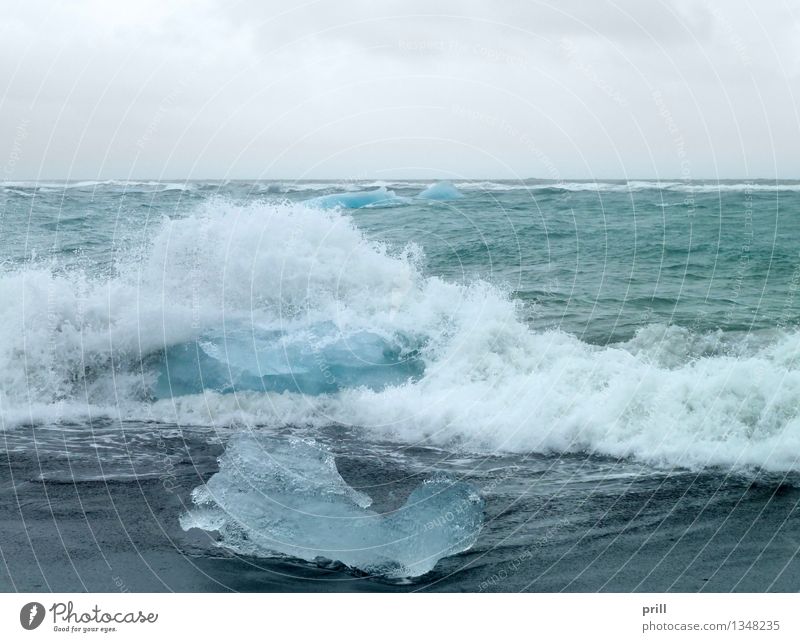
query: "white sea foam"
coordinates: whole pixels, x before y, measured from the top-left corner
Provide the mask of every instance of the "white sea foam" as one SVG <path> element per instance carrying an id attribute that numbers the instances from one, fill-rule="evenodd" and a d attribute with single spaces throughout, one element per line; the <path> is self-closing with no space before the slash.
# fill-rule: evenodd
<path id="1" fill-rule="evenodd" d="M 514 182 L 470 181 L 456 183 L 457 188 L 467 191 L 479 190 L 488 192 L 501 191 L 525 191 L 533 193 L 540 191 L 589 192 L 613 192 L 618 193 L 648 191 L 652 190 L 682 193 L 763 192 L 800 191 L 800 183 L 773 182 L 732 183 L 663 181 L 632 180 L 624 182 L 582 181 L 564 181 L 530 183 L 523 181 Z"/>
<path id="2" fill-rule="evenodd" d="M 97 188 L 118 188 L 122 191 L 131 192 L 140 192 L 191 191 L 196 189 L 196 184 L 190 182 L 150 181 L 110 179 L 107 180 L 55 181 L 7 181 L 0 183 L 6 191 L 15 190 L 23 190 L 14 192 L 23 195 L 36 191 L 40 192 L 53 193 L 75 190 L 91 191 Z"/>
<path id="3" fill-rule="evenodd" d="M 696 338 L 679 329 L 646 328 L 630 343 L 607 347 L 592 346 L 560 331 L 533 332 L 522 322 L 516 306 L 505 293 L 485 283 L 455 284 L 421 274 L 416 248 L 395 255 L 365 238 L 347 215 L 301 205 L 259 203 L 241 206 L 213 199 L 187 218 L 165 221 L 143 253 L 119 264 L 117 277 L 100 279 L 77 270 L 60 274 L 47 265 L 33 263 L 0 272 L 0 418 L 7 429 L 26 421 L 71 421 L 99 415 L 210 426 L 229 425 L 274 426 L 292 424 L 324 428 L 334 424 L 355 425 L 378 436 L 476 451 L 584 452 L 629 457 L 663 466 L 800 469 L 800 334 L 784 332 L 754 344 L 748 337 Z M 250 326 L 263 331 L 301 332 L 315 324 L 334 325 L 344 337 L 368 332 L 388 340 L 413 337 L 425 370 L 416 380 L 382 389 L 352 388 L 315 396 L 289 392 L 206 392 L 156 401 L 147 398 L 156 377 L 148 359 L 166 347 L 192 341 L 211 330 L 224 338 L 227 328 Z"/>

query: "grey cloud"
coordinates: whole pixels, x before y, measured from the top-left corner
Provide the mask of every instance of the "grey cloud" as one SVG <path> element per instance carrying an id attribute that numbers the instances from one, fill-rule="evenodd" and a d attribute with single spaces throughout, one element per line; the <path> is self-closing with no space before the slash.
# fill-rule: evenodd
<path id="1" fill-rule="evenodd" d="M 110 3 L 82 0 L 68 5 L 35 0 L 9 7 L 0 23 L 0 97 L 0 156 L 12 147 L 19 122 L 27 122 L 27 135 L 15 166 L 16 177 L 209 176 L 383 175 L 387 172 L 453 172 L 478 176 L 547 175 L 555 165 L 564 176 L 677 175 L 682 165 L 662 112 L 665 105 L 681 135 L 695 175 L 796 175 L 800 126 L 794 93 L 800 60 L 797 13 L 789 5 L 677 0 L 646 0 L 531 2 L 452 1 L 267 3 L 175 0 L 170 2 Z"/>

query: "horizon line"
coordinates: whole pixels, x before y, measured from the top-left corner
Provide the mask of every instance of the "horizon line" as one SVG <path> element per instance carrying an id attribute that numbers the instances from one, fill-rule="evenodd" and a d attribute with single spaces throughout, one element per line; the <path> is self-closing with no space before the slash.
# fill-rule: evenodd
<path id="1" fill-rule="evenodd" d="M 192 178 L 183 177 L 163 178 L 142 177 L 138 178 L 122 178 L 118 177 L 104 178 L 25 178 L 0 180 L 0 184 L 20 182 L 69 182 L 92 181 L 102 182 L 113 181 L 127 182 L 138 181 L 167 182 L 255 182 L 260 181 L 269 182 L 346 181 L 354 183 L 372 181 L 440 181 L 481 181 L 520 182 L 533 181 L 559 183 L 580 181 L 589 182 L 612 181 L 640 181 L 688 183 L 700 181 L 776 181 L 793 181 L 800 182 L 800 176 L 796 178 L 762 177 L 698 177 L 694 178 L 666 177 L 630 177 L 593 177 L 547 178 L 528 177 L 524 178 L 500 178 L 488 177 L 456 178 L 446 178 L 424 177 L 400 178 L 395 177 L 385 178 L 316 177 L 292 178 L 224 178 L 220 177 Z"/>

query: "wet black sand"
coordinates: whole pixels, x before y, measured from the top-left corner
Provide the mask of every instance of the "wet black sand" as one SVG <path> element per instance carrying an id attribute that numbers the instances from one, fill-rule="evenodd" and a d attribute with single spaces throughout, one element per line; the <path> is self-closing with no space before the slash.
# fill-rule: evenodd
<path id="1" fill-rule="evenodd" d="M 375 505 L 389 511 L 421 474 L 426 458 L 469 479 L 487 498 L 486 523 L 477 544 L 469 552 L 442 560 L 431 574 L 404 583 L 365 576 L 329 564 L 327 568 L 290 560 L 242 558 L 213 545 L 214 534 L 180 529 L 178 518 L 190 501 L 190 491 L 216 471 L 216 459 L 224 446 L 202 436 L 153 432 L 152 440 L 126 440 L 130 460 L 87 456 L 84 447 L 66 437 L 60 454 L 51 447 L 34 450 L 15 447 L 26 435 L 13 437 L 0 457 L 0 591 L 302 591 L 678 591 L 800 591 L 800 490 L 792 480 L 756 475 L 756 480 L 714 472 L 645 473 L 627 463 L 583 457 L 496 458 L 446 464 L 437 453 L 405 453 L 412 465 L 387 464 L 379 455 L 344 454 L 336 460 L 342 476 L 352 485 L 377 496 Z M 138 457 L 138 448 L 156 453 L 150 460 Z"/>

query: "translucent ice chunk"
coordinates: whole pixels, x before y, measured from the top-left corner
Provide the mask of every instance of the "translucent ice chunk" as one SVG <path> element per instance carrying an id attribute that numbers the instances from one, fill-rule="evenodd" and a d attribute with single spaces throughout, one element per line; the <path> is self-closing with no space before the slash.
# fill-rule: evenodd
<path id="1" fill-rule="evenodd" d="M 380 187 L 374 190 L 367 191 L 347 192 L 331 194 L 310 199 L 305 202 L 310 205 L 325 209 L 329 209 L 337 207 L 352 209 L 356 209 L 371 206 L 375 206 L 394 205 L 403 203 L 405 200 L 397 196 L 394 191 L 385 189 L 387 187 Z"/>
<path id="2" fill-rule="evenodd" d="M 419 194 L 418 198 L 429 200 L 444 201 L 462 198 L 462 194 L 453 184 L 448 181 L 442 181 L 431 185 Z"/>
<path id="3" fill-rule="evenodd" d="M 345 335 L 328 325 L 319 324 L 291 337 L 282 332 L 251 329 L 230 330 L 224 334 L 207 333 L 199 340 L 173 346 L 157 357 L 156 367 L 158 374 L 153 393 L 158 399 L 200 393 L 205 389 L 224 393 L 236 391 L 297 392 L 317 395 L 362 386 L 375 390 L 419 378 L 425 367 L 410 347 L 391 342 L 371 332 L 361 331 Z"/>
<path id="4" fill-rule="evenodd" d="M 242 436 L 231 442 L 220 459 L 220 470 L 203 486 L 197 487 L 191 495 L 196 506 L 180 518 L 183 529 L 197 528 L 219 532 L 219 545 L 242 554 L 257 556 L 287 556 L 310 561 L 333 560 L 368 573 L 398 578 L 419 576 L 432 570 L 440 559 L 469 549 L 475 543 L 483 521 L 483 501 L 468 484 L 437 478 L 424 482 L 414 490 L 401 508 L 384 516 L 368 509 L 371 499 L 347 485 L 338 472 L 333 457 L 328 451 L 312 442 L 248 436 Z"/>

